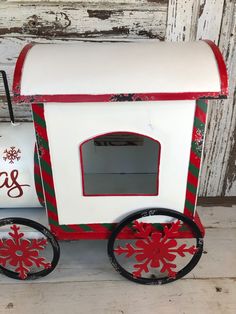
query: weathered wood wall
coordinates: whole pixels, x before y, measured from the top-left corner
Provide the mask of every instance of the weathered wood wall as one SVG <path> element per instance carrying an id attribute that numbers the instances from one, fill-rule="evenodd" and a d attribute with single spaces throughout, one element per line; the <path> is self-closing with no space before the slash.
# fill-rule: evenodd
<path id="1" fill-rule="evenodd" d="M 203 196 L 236 196 L 236 108 L 235 104 L 236 94 L 236 0 L 230 0 L 112 0 L 101 1 L 97 0 L 83 1 L 40 1 L 32 0 L 24 1 L 0 0 L 0 68 L 7 71 L 10 83 L 12 82 L 13 70 L 17 55 L 24 45 L 29 42 L 65 42 L 87 40 L 138 40 L 149 39 L 175 41 L 184 41 L 207 38 L 212 40 L 220 46 L 225 58 L 230 76 L 230 95 L 228 100 L 210 102 L 204 160 L 201 178 L 201 184 L 199 194 Z M 30 108 L 25 104 L 14 109 L 19 121 L 31 120 Z M 8 118 L 4 97 L 0 97 L 0 119 L 5 122 Z M 0 84 L 0 94 L 4 93 L 3 88 Z"/>

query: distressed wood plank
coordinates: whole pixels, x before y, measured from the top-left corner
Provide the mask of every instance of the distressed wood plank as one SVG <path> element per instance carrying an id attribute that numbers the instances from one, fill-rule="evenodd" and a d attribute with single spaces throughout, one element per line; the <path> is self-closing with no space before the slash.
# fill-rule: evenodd
<path id="1" fill-rule="evenodd" d="M 224 56 L 227 65 L 229 77 L 229 96 L 227 100 L 219 101 L 209 101 L 209 109 L 204 159 L 202 167 L 200 188 L 199 193 L 203 196 L 221 196 L 219 195 L 236 196 L 236 187 L 235 183 L 236 175 L 235 161 L 236 155 L 236 109 L 235 105 L 236 95 L 236 20 L 236 2 L 232 1 L 226 1 L 224 8 L 222 20 L 222 30 L 219 38 L 219 30 L 212 33 L 216 20 L 220 21 L 220 12 L 218 17 L 212 18 L 203 13 L 207 19 L 205 23 L 202 22 L 198 31 L 198 38 L 209 38 L 217 43 L 219 41 L 219 46 Z M 222 0 L 219 0 L 217 5 L 216 0 L 214 10 L 220 10 Z M 206 11 L 210 5 L 206 3 Z M 202 23 L 205 24 L 205 29 L 202 28 Z M 218 12 L 213 10 L 215 15 Z"/>
<path id="2" fill-rule="evenodd" d="M 228 196 L 236 196 L 236 2 L 233 7 L 233 0 L 232 3 L 228 3 L 225 7 L 225 12 L 223 21 L 222 26 L 222 32 L 220 44 L 224 52 L 225 56 L 228 56 L 229 63 L 228 63 L 230 82 L 230 92 L 229 103 L 225 104 L 229 106 L 229 114 L 227 118 L 228 125 L 229 131 L 229 135 L 227 139 L 226 148 L 226 153 L 228 156 L 228 158 L 225 170 L 225 174 L 223 183 L 222 188 L 222 194 Z M 231 22 L 233 26 L 227 28 L 227 27 Z M 232 15 L 234 19 L 229 19 Z M 227 46 L 227 41 L 231 43 Z M 223 31 L 226 29 L 228 32 Z"/>
<path id="3" fill-rule="evenodd" d="M 35 4 L 25 3 L 3 3 L 0 3 L 1 18 L 0 21 L 0 35 L 5 36 L 9 36 L 13 34 L 35 36 L 35 37 L 82 38 L 91 38 L 112 36 L 112 38 L 137 37 L 155 38 L 163 40 L 165 35 L 167 8 L 167 3 L 162 2 L 159 6 L 154 2 L 150 2 L 148 6 L 144 2 L 115 4 L 86 2 L 80 3 L 71 3 L 67 6 L 66 3 L 39 3 Z"/>
<path id="4" fill-rule="evenodd" d="M 236 228 L 236 205 L 233 205 L 229 207 L 223 206 L 211 206 L 207 205 L 209 206 L 198 206 L 197 209 L 198 212 L 202 222 L 205 228 L 207 228 L 212 229 L 217 228 L 218 232 L 221 232 L 218 229 L 224 228 L 227 230 L 232 228 Z"/>
<path id="5" fill-rule="evenodd" d="M 195 39 L 196 35 L 197 26 L 197 22 L 199 10 L 199 0 L 169 0 L 168 11 L 168 15 L 166 35 L 166 41 L 190 41 Z"/>
<path id="6" fill-rule="evenodd" d="M 161 4 L 166 3 L 169 1 L 167 0 L 107 0 L 103 1 L 99 0 L 90 0 L 85 2 L 90 3 L 106 3 L 107 5 L 112 4 L 124 4 L 128 3 L 128 4 L 132 3 L 139 4 L 141 3 L 147 5 L 150 3 L 154 3 L 158 5 Z M 3 1 L 7 2 L 12 3 L 10 2 L 19 3 L 41 3 L 39 2 L 48 3 L 60 3 L 60 2 L 72 4 L 70 3 L 81 3 L 86 1 L 78 0 L 42 0 L 44 1 L 36 0 L 0 0 Z"/>
<path id="7" fill-rule="evenodd" d="M 50 283 L 39 284 L 35 283 L 27 284 L 15 284 L 3 285 L 0 294 L 1 301 L 0 308 L 0 313 L 24 314 L 39 313 L 61 314 L 68 313 L 105 314 L 141 314 L 146 313 L 151 314 L 158 313 L 175 313 L 197 314 L 202 313 L 206 314 L 210 313 L 219 314 L 225 313 L 230 314 L 234 314 L 236 303 L 235 298 L 236 290 L 235 279 L 225 279 L 193 280 L 180 280 L 176 283 L 163 286 L 148 286 L 138 285 L 128 282 L 79 282 L 68 283 L 66 282 L 56 284 Z"/>
<path id="8" fill-rule="evenodd" d="M 31 109 L 29 104 L 19 104 L 21 105 L 13 106 L 13 109 L 16 122 L 31 121 L 32 121 L 32 116 Z M 10 121 L 9 117 L 8 106 L 7 108 L 7 103 L 3 101 L 1 102 L 0 100 L 0 114 L 1 116 L 0 123 L 6 121 Z"/>
<path id="9" fill-rule="evenodd" d="M 197 39 L 209 39 L 213 40 L 217 44 L 218 42 L 220 33 L 222 17 L 224 4 L 224 0 L 201 0 L 200 3 L 200 14 L 198 22 L 197 33 Z"/>
<path id="10" fill-rule="evenodd" d="M 24 45 L 29 42 L 68 42 L 81 40 L 85 39 L 90 40 L 129 40 L 150 38 L 154 38 L 158 40 L 163 40 L 165 36 L 167 11 L 167 1 L 146 1 L 128 1 L 120 3 L 89 2 L 61 3 L 33 3 L 0 2 L 0 10 L 1 14 L 0 23 L 0 67 L 8 72 L 10 86 L 12 83 L 13 71 L 17 56 Z M 0 81 L 0 95 L 3 95 L 3 85 Z M 5 113 L 1 106 L 0 117 L 4 117 Z M 28 111 L 25 116 L 28 117 Z"/>
<path id="11" fill-rule="evenodd" d="M 210 39 L 219 44 L 225 58 L 228 68 L 230 80 L 230 95 L 228 100 L 224 101 L 211 101 L 209 105 L 209 109 L 207 131 L 204 154 L 205 156 L 202 169 L 199 196 L 232 196 L 236 195 L 236 169 L 235 165 L 236 147 L 236 130 L 235 126 L 236 120 L 235 111 L 235 86 L 236 68 L 235 43 L 236 39 L 235 24 L 235 1 L 213 0 L 203 0 L 199 1 L 183 0 L 169 0 L 167 28 L 166 36 L 167 40 L 176 41 L 199 39 Z"/>
<path id="12" fill-rule="evenodd" d="M 223 207 L 223 206 L 227 207 L 231 207 L 236 204 L 236 196 L 229 196 L 225 197 L 219 196 L 221 197 L 198 197 L 197 201 L 197 205 L 199 206 L 208 207 L 215 206 L 219 206 Z"/>

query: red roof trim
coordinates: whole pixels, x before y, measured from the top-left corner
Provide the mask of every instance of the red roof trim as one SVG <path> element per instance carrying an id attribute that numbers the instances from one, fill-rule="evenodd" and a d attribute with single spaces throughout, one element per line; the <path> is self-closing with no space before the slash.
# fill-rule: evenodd
<path id="1" fill-rule="evenodd" d="M 21 95 L 21 85 L 22 71 L 27 54 L 34 44 L 27 44 L 23 49 L 20 54 L 18 58 L 16 63 L 14 75 L 13 86 L 14 102 L 18 103 L 47 102 L 106 102 L 113 101 L 115 94 L 101 94 L 97 95 L 77 94 L 68 94 L 46 95 Z M 153 93 L 121 94 L 124 95 L 129 96 L 136 95 L 132 100 L 153 101 L 178 100 L 195 100 L 201 98 L 218 98 L 221 96 L 228 96 L 228 78 L 226 66 L 223 59 L 222 55 L 219 49 L 213 42 L 209 40 L 204 40 L 211 48 L 213 52 L 216 59 L 219 71 L 221 82 L 221 91 L 217 92 L 209 92 L 205 91 L 199 92 L 165 93 Z"/>
<path id="2" fill-rule="evenodd" d="M 212 41 L 208 40 L 204 40 L 210 47 L 212 50 L 214 54 L 215 58 L 217 62 L 219 72 L 221 83 L 221 95 L 225 95 L 226 97 L 228 94 L 228 77 L 226 65 L 223 58 L 222 54 L 217 45 Z"/>
<path id="3" fill-rule="evenodd" d="M 27 54 L 29 51 L 33 46 L 33 44 L 31 43 L 25 46 L 20 53 L 20 54 L 17 60 L 14 73 L 13 84 L 13 94 L 16 96 L 21 95 L 21 85 L 22 71 Z"/>
<path id="4" fill-rule="evenodd" d="M 14 96 L 14 101 L 18 103 L 23 103 L 44 102 L 112 102 L 116 95 L 111 94 L 89 95 L 85 94 L 75 95 L 77 94 L 71 95 L 64 95 L 35 95 L 31 96 L 17 95 Z M 195 100 L 201 98 L 217 98 L 221 96 L 221 92 L 186 92 L 182 93 L 149 93 L 127 94 L 119 94 L 129 96 L 135 95 L 133 100 L 152 101 L 178 100 Z"/>

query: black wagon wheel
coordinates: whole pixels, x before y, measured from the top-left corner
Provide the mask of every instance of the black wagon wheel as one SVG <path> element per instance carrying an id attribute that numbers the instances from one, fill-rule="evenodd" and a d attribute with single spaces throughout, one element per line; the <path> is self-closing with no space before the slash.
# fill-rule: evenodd
<path id="1" fill-rule="evenodd" d="M 0 272 L 11 278 L 22 280 L 35 279 L 45 276 L 52 272 L 57 265 L 60 255 L 60 248 L 58 242 L 52 233 L 42 225 L 34 221 L 28 219 L 12 217 L 14 218 L 8 218 L 0 219 Z"/>
<path id="2" fill-rule="evenodd" d="M 181 278 L 190 272 L 196 265 L 200 259 L 203 251 L 203 241 L 202 234 L 195 222 L 183 214 L 173 210 L 161 208 L 155 208 L 153 209 L 147 209 L 136 212 L 130 215 L 120 222 L 116 227 L 109 238 L 107 250 L 111 263 L 114 267 L 121 275 L 130 280 L 142 284 L 166 284 Z"/>

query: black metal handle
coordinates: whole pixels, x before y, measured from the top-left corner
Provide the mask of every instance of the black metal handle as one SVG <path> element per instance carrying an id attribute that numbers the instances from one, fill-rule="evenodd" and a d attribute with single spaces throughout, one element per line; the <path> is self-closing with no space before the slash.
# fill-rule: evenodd
<path id="1" fill-rule="evenodd" d="M 15 121 L 12 105 L 10 93 L 9 88 L 6 72 L 2 70 L 0 70 L 0 74 L 1 73 L 4 85 L 5 91 L 8 107 L 10 119 L 12 123 L 15 123 Z"/>

